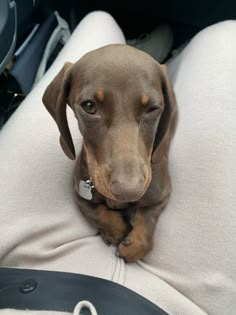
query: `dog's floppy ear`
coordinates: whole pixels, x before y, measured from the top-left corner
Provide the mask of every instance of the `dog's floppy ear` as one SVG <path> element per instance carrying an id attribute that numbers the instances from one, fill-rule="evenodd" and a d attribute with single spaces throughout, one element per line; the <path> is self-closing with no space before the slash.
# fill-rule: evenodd
<path id="1" fill-rule="evenodd" d="M 155 140 L 154 145 L 152 157 L 152 163 L 158 163 L 162 158 L 162 157 L 168 153 L 169 149 L 170 142 L 175 130 L 177 119 L 177 112 L 176 101 L 173 89 L 168 78 L 167 69 L 165 65 L 161 65 L 161 85 L 164 102 L 164 109 L 162 114 L 160 120 Z"/>
<path id="2" fill-rule="evenodd" d="M 45 91 L 42 99 L 45 106 L 57 124 L 60 132 L 60 143 L 63 150 L 66 155 L 71 159 L 75 159 L 75 151 L 70 131 L 68 125 L 66 113 L 66 107 L 67 99 L 69 94 L 71 77 L 71 71 L 72 63 L 67 62 L 60 71 L 50 84 Z"/>

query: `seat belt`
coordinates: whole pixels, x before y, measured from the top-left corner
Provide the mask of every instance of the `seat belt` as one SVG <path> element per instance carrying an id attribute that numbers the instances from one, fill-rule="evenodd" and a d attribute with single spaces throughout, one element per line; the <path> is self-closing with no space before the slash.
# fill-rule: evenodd
<path id="1" fill-rule="evenodd" d="M 9 308 L 23 310 L 47 310 L 65 312 L 72 312 L 78 302 L 85 300 L 93 304 L 99 315 L 168 315 L 166 312 L 145 298 L 131 290 L 123 286 L 113 282 L 95 277 L 71 273 L 25 269 L 5 268 L 0 268 L 0 309 Z M 90 315 L 89 310 L 84 310 L 84 315 Z"/>

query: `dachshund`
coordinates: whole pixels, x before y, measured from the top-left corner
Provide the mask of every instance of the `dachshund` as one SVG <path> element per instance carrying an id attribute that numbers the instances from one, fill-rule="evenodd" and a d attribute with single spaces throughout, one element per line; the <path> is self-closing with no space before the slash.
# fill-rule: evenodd
<path id="1" fill-rule="evenodd" d="M 60 131 L 60 144 L 65 154 L 71 159 L 76 159 L 75 150 L 66 116 L 66 105 L 70 106 L 78 121 L 79 130 L 83 137 L 83 145 L 76 162 L 74 177 L 75 196 L 80 210 L 89 223 L 96 227 L 105 241 L 116 246 L 118 256 L 123 257 L 126 262 L 134 262 L 142 258 L 152 249 L 153 245 L 155 228 L 160 214 L 168 202 L 171 191 L 171 182 L 168 167 L 168 156 L 170 144 L 176 129 L 177 119 L 177 108 L 175 96 L 168 77 L 165 65 L 161 65 L 145 52 L 127 45 L 111 44 L 89 52 L 74 64 L 67 62 L 47 88 L 43 96 L 43 103 L 55 121 Z"/>

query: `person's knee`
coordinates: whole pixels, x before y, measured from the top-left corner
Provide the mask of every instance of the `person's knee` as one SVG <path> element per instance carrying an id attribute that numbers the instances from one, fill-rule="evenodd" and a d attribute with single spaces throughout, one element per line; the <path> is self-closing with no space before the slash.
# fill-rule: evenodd
<path id="1" fill-rule="evenodd" d="M 103 24 L 107 24 L 116 23 L 112 15 L 107 12 L 98 10 L 99 11 L 93 11 L 89 13 L 85 16 L 87 22 L 95 23 L 99 23 L 98 26 L 101 22 Z"/>
<path id="2" fill-rule="evenodd" d="M 232 49 L 230 49 L 231 45 L 233 45 L 235 41 L 236 35 L 236 21 L 231 20 L 227 20 L 227 21 L 220 22 L 206 28 L 196 35 L 193 41 L 197 43 L 199 46 L 203 46 L 207 54 L 208 49 L 222 50 L 226 52 L 227 52 L 227 50 L 232 52 Z"/>
<path id="3" fill-rule="evenodd" d="M 83 30 L 92 29 L 93 31 L 90 35 L 92 34 L 92 36 L 89 40 L 93 41 L 94 39 L 98 40 L 103 41 L 104 45 L 106 44 L 117 43 L 125 43 L 125 38 L 123 33 L 119 26 L 113 17 L 108 13 L 104 11 L 95 11 L 88 13 L 79 24 L 77 28 L 80 32 Z"/>
<path id="4" fill-rule="evenodd" d="M 213 34 L 214 36 L 219 38 L 219 39 L 223 38 L 224 39 L 230 39 L 235 40 L 236 30 L 236 21 L 232 20 L 228 20 L 226 21 L 220 22 L 209 27 L 205 29 L 205 31 Z"/>

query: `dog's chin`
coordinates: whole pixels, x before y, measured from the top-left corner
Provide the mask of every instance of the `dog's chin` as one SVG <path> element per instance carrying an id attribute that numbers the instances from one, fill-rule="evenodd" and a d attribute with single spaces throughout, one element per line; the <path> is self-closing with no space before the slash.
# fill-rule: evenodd
<path id="1" fill-rule="evenodd" d="M 122 209 L 126 209 L 128 207 L 128 203 L 126 202 L 120 202 L 112 199 L 108 199 L 107 197 L 106 201 L 106 205 L 107 204 L 109 208 L 114 209 L 120 210 Z"/>
<path id="2" fill-rule="evenodd" d="M 101 190 L 98 184 L 97 186 L 95 186 L 97 191 L 103 196 L 107 199 L 111 201 L 112 204 L 118 204 L 122 205 L 130 203 L 134 203 L 141 199 L 142 197 L 145 193 L 147 189 L 141 193 L 139 195 L 132 198 L 131 198 L 128 196 L 116 196 L 113 194 L 112 194 L 111 190 L 108 190 L 104 189 L 105 184 Z M 121 208 L 123 207 L 118 207 Z"/>
<path id="3" fill-rule="evenodd" d="M 132 198 L 128 197 L 126 199 L 126 196 L 122 196 L 115 197 L 111 200 L 113 200 L 120 203 L 132 203 L 136 202 L 141 199 L 141 197 L 145 194 L 143 193 L 137 196 Z"/>

